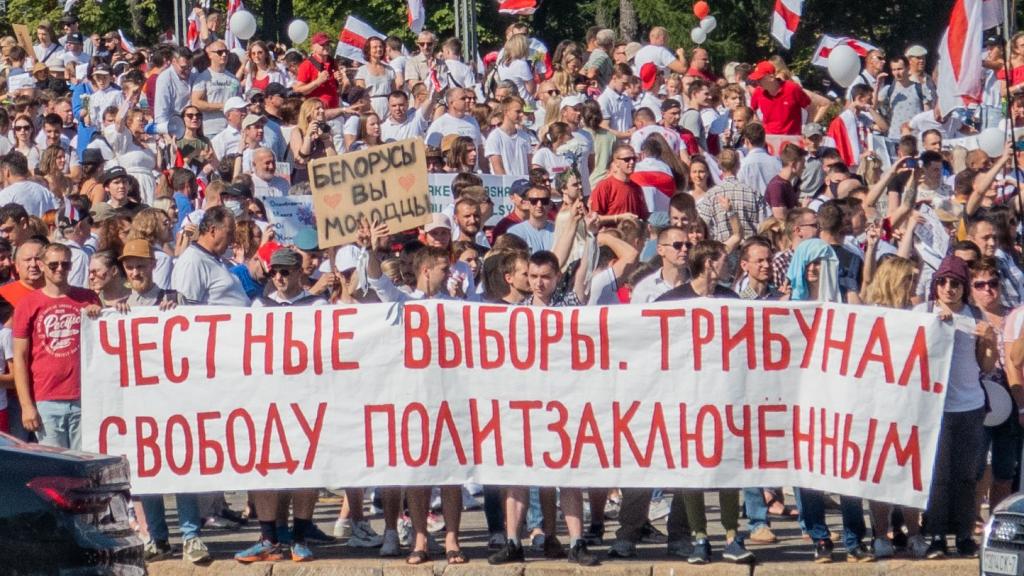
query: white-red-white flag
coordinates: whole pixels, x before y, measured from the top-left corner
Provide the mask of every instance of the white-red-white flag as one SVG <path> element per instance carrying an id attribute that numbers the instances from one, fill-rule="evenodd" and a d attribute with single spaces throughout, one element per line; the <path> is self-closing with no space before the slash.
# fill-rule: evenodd
<path id="1" fill-rule="evenodd" d="M 518 15 L 532 15 L 538 7 L 538 0 L 499 0 L 499 12 L 503 14 Z"/>
<path id="2" fill-rule="evenodd" d="M 232 16 L 238 11 L 245 9 L 242 0 L 228 0 L 225 13 L 226 23 L 224 39 L 226 47 L 230 52 L 241 48 L 241 44 L 238 38 L 232 33 L 230 24 Z"/>
<path id="3" fill-rule="evenodd" d="M 120 40 L 120 45 L 122 49 L 126 52 L 131 53 L 135 53 L 136 49 L 133 43 L 126 37 L 121 29 L 118 29 L 118 32 Z"/>
<path id="4" fill-rule="evenodd" d="M 186 46 L 193 51 L 200 49 L 200 36 L 201 26 L 198 17 L 195 12 L 191 12 L 188 18 L 188 25 L 186 33 Z"/>
<path id="5" fill-rule="evenodd" d="M 838 46 L 844 44 L 852 48 L 857 54 L 863 58 L 871 51 L 876 49 L 876 47 L 868 43 L 858 39 L 846 36 L 834 37 L 827 35 L 823 35 L 814 53 L 812 60 L 812 65 L 823 67 L 827 67 L 828 61 L 828 57 L 832 50 Z"/>
<path id="6" fill-rule="evenodd" d="M 371 26 L 354 16 L 349 15 L 339 36 L 339 40 L 336 49 L 336 55 L 361 63 L 366 63 L 362 49 L 368 38 L 375 37 L 386 39 L 385 35 L 377 31 Z"/>
<path id="7" fill-rule="evenodd" d="M 423 0 L 408 0 L 407 16 L 409 28 L 415 33 L 421 32 L 424 27 L 426 18 Z"/>
<path id="8" fill-rule="evenodd" d="M 789 50 L 791 43 L 791 38 L 795 33 L 799 24 L 802 11 L 803 0 L 776 0 L 775 6 L 773 12 L 771 32 L 773 37 L 785 48 Z"/>
<path id="9" fill-rule="evenodd" d="M 984 23 L 982 0 L 956 0 L 951 14 L 949 25 L 940 42 L 938 50 L 938 61 L 937 96 L 940 112 L 944 115 L 957 108 L 980 102 L 982 93 L 982 48 Z"/>

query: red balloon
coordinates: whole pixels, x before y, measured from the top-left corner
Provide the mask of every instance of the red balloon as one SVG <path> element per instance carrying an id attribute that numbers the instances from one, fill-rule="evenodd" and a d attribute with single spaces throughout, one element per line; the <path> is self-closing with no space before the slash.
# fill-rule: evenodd
<path id="1" fill-rule="evenodd" d="M 705 0 L 700 0 L 693 5 L 693 11 L 698 20 L 702 19 L 709 15 L 710 11 L 710 8 L 708 4 Z"/>

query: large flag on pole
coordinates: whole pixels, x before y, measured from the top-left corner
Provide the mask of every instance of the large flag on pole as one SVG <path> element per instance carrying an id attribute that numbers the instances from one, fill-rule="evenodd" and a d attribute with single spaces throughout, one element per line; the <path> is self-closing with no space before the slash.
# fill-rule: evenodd
<path id="1" fill-rule="evenodd" d="M 385 39 L 385 35 L 377 31 L 372 27 L 354 16 L 349 15 L 339 36 L 339 40 L 336 49 L 336 55 L 361 63 L 366 63 L 362 50 L 367 39 L 374 37 Z"/>
<path id="2" fill-rule="evenodd" d="M 499 0 L 499 12 L 503 14 L 518 15 L 531 15 L 536 11 L 538 4 L 538 0 Z"/>
<path id="3" fill-rule="evenodd" d="M 772 35 L 784 48 L 789 49 L 791 44 L 791 39 L 797 30 L 802 12 L 802 8 L 803 0 L 776 0 L 773 14 L 771 31 Z"/>
<path id="4" fill-rule="evenodd" d="M 424 26 L 426 17 L 423 0 L 408 0 L 408 15 L 407 13 L 409 27 L 415 34 L 421 32 Z"/>
<path id="5" fill-rule="evenodd" d="M 938 76 L 937 81 L 938 103 L 940 112 L 944 115 L 956 108 L 980 102 L 982 90 L 982 72 L 983 0 L 956 0 L 950 18 L 949 25 L 939 44 L 938 53 Z"/>
<path id="6" fill-rule="evenodd" d="M 828 57 L 832 50 L 838 46 L 844 44 L 853 48 L 856 53 L 863 58 L 872 50 L 876 50 L 876 47 L 868 43 L 855 38 L 844 36 L 838 37 L 834 37 L 827 35 L 823 35 L 814 53 L 812 60 L 812 65 L 823 67 L 827 67 L 828 61 Z"/>

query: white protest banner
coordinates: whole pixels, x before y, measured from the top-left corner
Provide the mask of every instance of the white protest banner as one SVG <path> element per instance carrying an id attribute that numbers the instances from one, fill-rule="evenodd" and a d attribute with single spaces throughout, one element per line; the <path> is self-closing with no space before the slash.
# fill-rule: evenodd
<path id="1" fill-rule="evenodd" d="M 488 226 L 495 226 L 502 219 L 513 211 L 511 200 L 511 185 L 522 177 L 485 174 L 481 176 L 484 188 L 494 205 L 494 210 L 492 215 L 484 225 Z M 443 212 L 445 208 L 453 203 L 451 186 L 456 174 L 429 174 L 428 178 L 431 212 L 438 213 Z"/>
<path id="2" fill-rule="evenodd" d="M 388 223 L 393 234 L 417 227 L 430 221 L 427 173 L 424 142 L 420 139 L 409 139 L 388 143 L 355 152 L 312 160 L 308 169 L 320 248 L 329 248 L 356 241 L 361 219 Z"/>
<path id="3" fill-rule="evenodd" d="M 268 221 L 273 225 L 277 242 L 284 244 L 291 244 L 296 234 L 302 229 L 315 227 L 316 223 L 312 205 L 312 196 L 288 196 L 280 197 L 268 196 L 262 199 L 267 212 Z"/>
<path id="4" fill-rule="evenodd" d="M 952 328 L 934 315 L 889 309 L 811 303 L 703 301 L 579 308 L 540 308 L 433 301 L 348 306 L 266 308 L 184 307 L 162 313 L 150 308 L 127 315 L 111 312 L 82 322 L 83 442 L 85 449 L 128 456 L 133 474 L 134 494 L 300 487 L 459 484 L 470 479 L 484 484 L 708 488 L 775 485 L 805 486 L 918 507 L 924 506 L 929 490 L 953 342 Z"/>

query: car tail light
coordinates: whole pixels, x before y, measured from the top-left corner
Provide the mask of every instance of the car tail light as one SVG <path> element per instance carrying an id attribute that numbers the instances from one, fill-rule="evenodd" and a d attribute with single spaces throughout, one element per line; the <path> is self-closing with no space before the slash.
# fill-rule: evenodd
<path id="1" fill-rule="evenodd" d="M 27 487 L 44 499 L 61 509 L 76 514 L 83 514 L 100 513 L 107 510 L 113 493 L 107 492 L 94 492 L 90 491 L 92 484 L 90 480 L 85 478 L 52 476 L 54 477 L 38 477 L 27 483 Z"/>

